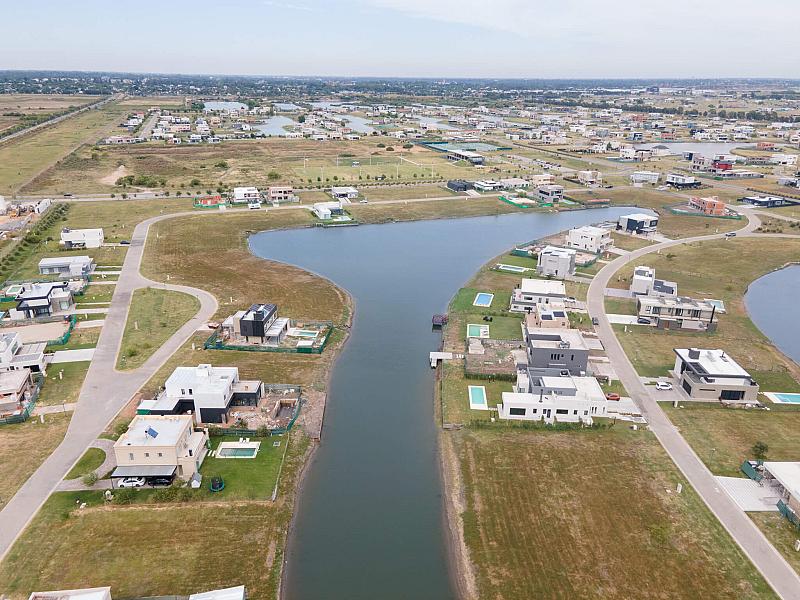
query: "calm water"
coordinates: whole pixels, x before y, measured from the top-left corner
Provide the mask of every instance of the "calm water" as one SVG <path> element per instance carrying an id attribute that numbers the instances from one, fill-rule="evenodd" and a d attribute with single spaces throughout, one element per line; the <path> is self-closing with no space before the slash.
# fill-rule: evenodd
<path id="1" fill-rule="evenodd" d="M 348 115 L 342 115 L 347 122 L 347 126 L 356 132 L 370 134 L 376 129 L 370 125 L 370 121 L 362 117 L 346 114 Z"/>
<path id="2" fill-rule="evenodd" d="M 745 296 L 745 304 L 751 318 L 760 330 L 785 354 L 796 362 L 800 364 L 800 305 L 797 300 L 800 296 L 800 266 L 794 265 L 762 276 L 750 285 Z"/>
<path id="3" fill-rule="evenodd" d="M 336 363 L 330 386 L 322 442 L 307 477 L 300 499 L 295 529 L 289 542 L 285 597 L 293 600 L 424 600 L 447 600 L 454 597 L 449 574 L 442 517 L 442 491 L 438 468 L 437 431 L 433 416 L 433 371 L 429 368 L 428 352 L 439 348 L 440 335 L 431 331 L 431 315 L 445 311 L 449 300 L 480 265 L 513 245 L 575 226 L 618 217 L 631 209 L 612 208 L 559 214 L 526 214 L 327 229 L 315 228 L 260 233 L 250 237 L 250 246 L 255 255 L 294 264 L 325 276 L 348 290 L 357 303 L 352 334 Z"/>
<path id="4" fill-rule="evenodd" d="M 286 136 L 287 130 L 283 127 L 297 124 L 294 120 L 285 116 L 279 115 L 278 115 L 267 118 L 263 123 L 252 126 L 253 128 L 267 135 L 276 136 Z"/>
<path id="5" fill-rule="evenodd" d="M 204 109 L 215 110 L 226 110 L 230 111 L 235 110 L 239 111 L 243 110 L 247 110 L 247 105 L 239 102 L 233 101 L 208 101 L 204 102 Z"/>

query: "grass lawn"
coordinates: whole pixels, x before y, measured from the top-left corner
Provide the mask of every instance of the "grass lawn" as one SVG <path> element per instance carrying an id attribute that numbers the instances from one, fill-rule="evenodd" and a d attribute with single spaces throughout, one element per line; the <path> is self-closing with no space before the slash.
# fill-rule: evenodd
<path id="1" fill-rule="evenodd" d="M 727 313 L 718 315 L 718 330 L 711 334 L 660 331 L 645 327 L 629 328 L 629 332 L 622 334 L 622 326 L 615 326 L 622 344 L 640 374 L 646 376 L 662 376 L 674 363 L 673 348 L 696 346 L 723 349 L 753 375 L 764 391 L 790 391 L 800 383 L 800 367 L 782 355 L 756 327 L 749 318 L 743 300 L 747 287 L 753 280 L 791 261 L 800 259 L 800 240 L 756 238 L 696 243 L 669 249 L 665 254 L 645 256 L 639 263 L 654 267 L 659 277 L 677 282 L 680 294 L 696 298 L 715 298 L 725 301 Z M 628 265 L 620 271 L 621 279 L 618 285 L 626 287 L 635 265 Z"/>
<path id="2" fill-rule="evenodd" d="M 768 460 L 789 461 L 797 460 L 797 444 L 800 427 L 800 410 L 772 405 L 770 411 L 758 410 L 726 409 L 716 404 L 705 404 L 683 403 L 684 408 L 673 408 L 671 404 L 661 403 L 661 407 L 703 461 L 715 475 L 741 476 L 739 468 L 744 460 L 754 458 L 750 449 L 759 440 L 769 445 Z"/>
<path id="3" fill-rule="evenodd" d="M 104 505 L 100 492 L 59 493 L 53 494 L 0 565 L 0 577 L 5 593 L 13 600 L 28 598 L 30 590 L 78 588 L 110 584 L 119 598 L 183 594 L 245 584 L 250 598 L 275 598 L 280 577 L 285 539 L 293 505 L 298 472 L 308 447 L 308 442 L 291 443 L 282 472 L 279 493 L 275 502 L 257 501 L 196 502 L 152 505 Z M 90 504 L 83 511 L 75 506 L 77 500 Z"/>
<path id="4" fill-rule="evenodd" d="M 0 509 L 4 506 L 19 488 L 62 441 L 70 420 L 71 414 L 46 415 L 44 423 L 40 423 L 37 417 L 20 424 L 0 426 Z M 0 581 L 4 581 L 1 576 Z"/>
<path id="5" fill-rule="evenodd" d="M 83 295 L 76 298 L 77 304 L 95 303 L 104 302 L 111 302 L 116 286 L 114 285 L 103 285 L 91 284 L 85 289 Z"/>
<path id="6" fill-rule="evenodd" d="M 84 454 L 66 476 L 67 480 L 77 479 L 89 474 L 102 465 L 106 457 L 105 451 L 99 448 L 88 448 Z"/>
<path id="7" fill-rule="evenodd" d="M 466 542 L 475 568 L 480 597 L 507 600 L 535 598 L 774 598 L 771 590 L 691 488 L 685 485 L 682 495 L 673 491 L 682 478 L 652 435 L 619 427 L 607 431 L 533 432 L 464 431 L 453 434 L 460 461 L 467 509 L 463 515 Z"/>
<path id="8" fill-rule="evenodd" d="M 457 423 L 469 425 L 474 420 L 488 420 L 492 414 L 488 411 L 471 409 L 469 405 L 468 386 L 472 385 L 485 387 L 488 406 L 494 407 L 502 401 L 502 392 L 513 391 L 513 385 L 511 381 L 473 379 L 465 377 L 463 364 L 454 362 L 446 362 L 442 369 L 441 392 L 441 403 L 444 423 Z"/>
<path id="9" fill-rule="evenodd" d="M 51 364 L 47 371 L 47 376 L 37 403 L 38 406 L 46 406 L 73 403 L 77 400 L 90 363 L 86 361 L 66 363 Z"/>
<path id="10" fill-rule="evenodd" d="M 480 312 L 483 314 L 507 314 L 510 303 L 510 298 L 511 294 L 510 290 L 489 290 L 470 288 L 461 288 L 451 302 L 449 308 L 450 311 L 469 313 Z M 480 292 L 494 294 L 490 307 L 479 307 L 474 305 L 476 295 Z"/>
<path id="11" fill-rule="evenodd" d="M 463 320 L 465 324 L 471 324 L 488 325 L 489 328 L 490 338 L 502 340 L 522 340 L 522 335 L 521 324 L 523 315 L 502 317 L 494 316 L 491 322 L 487 322 L 483 321 L 483 315 L 479 313 L 463 314 Z M 462 334 L 465 339 L 467 334 L 466 327 L 462 327 Z"/>
<path id="12" fill-rule="evenodd" d="M 195 297 L 185 293 L 148 287 L 135 290 L 133 295 L 117 362 L 117 368 L 122 370 L 138 368 L 185 323 L 195 315 L 201 306 Z"/>
<path id="13" fill-rule="evenodd" d="M 249 459 L 206 457 L 201 468 L 204 483 L 208 483 L 211 477 L 218 476 L 222 477 L 226 487 L 220 492 L 214 493 L 208 492 L 213 500 L 270 500 L 278 478 L 281 461 L 286 450 L 289 437 L 285 435 L 264 438 L 250 437 L 251 441 L 260 441 L 261 445 L 255 459 Z M 235 441 L 239 438 L 231 436 L 212 437 L 212 449 L 216 449 L 222 441 Z M 280 445 L 274 446 L 277 441 Z M 207 491 L 207 485 L 203 489 Z"/>
<path id="14" fill-rule="evenodd" d="M 612 231 L 612 237 L 614 241 L 614 246 L 624 250 L 636 250 L 653 244 L 654 242 L 651 240 L 640 237 L 635 237 L 630 235 L 626 235 Z"/>
<path id="15" fill-rule="evenodd" d="M 102 327 L 94 327 L 89 328 L 73 329 L 70 338 L 66 344 L 56 345 L 51 345 L 47 347 L 47 352 L 54 352 L 60 350 L 83 349 L 96 347 Z"/>
<path id="16" fill-rule="evenodd" d="M 637 315 L 637 305 L 636 300 L 611 297 L 605 297 L 605 312 L 609 314 Z"/>
<path id="17" fill-rule="evenodd" d="M 796 571 L 800 571 L 800 554 L 794 549 L 794 545 L 800 537 L 800 531 L 778 512 L 755 512 L 748 513 L 750 517 L 772 544 L 792 566 Z"/>

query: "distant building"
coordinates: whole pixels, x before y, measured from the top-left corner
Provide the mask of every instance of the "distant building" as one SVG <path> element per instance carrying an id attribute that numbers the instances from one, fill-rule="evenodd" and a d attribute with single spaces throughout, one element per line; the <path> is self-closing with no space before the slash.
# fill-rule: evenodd
<path id="1" fill-rule="evenodd" d="M 660 173 L 656 172 L 644 171 L 635 171 L 630 175 L 630 179 L 631 183 L 636 184 L 642 183 L 657 184 L 660 178 Z"/>
<path id="2" fill-rule="evenodd" d="M 330 194 L 334 199 L 347 201 L 358 198 L 359 194 L 358 190 L 356 188 L 349 186 L 335 186 L 331 188 Z"/>
<path id="3" fill-rule="evenodd" d="M 564 187 L 560 185 L 542 185 L 537 188 L 537 194 L 539 201 L 545 204 L 552 204 L 554 205 L 560 203 L 563 198 Z"/>
<path id="4" fill-rule="evenodd" d="M 473 165 L 483 165 L 485 161 L 485 157 L 482 155 L 476 152 L 465 150 L 451 150 L 446 154 L 447 159 L 455 162 L 458 161 L 466 161 Z"/>
<path id="5" fill-rule="evenodd" d="M 90 274 L 93 270 L 95 265 L 93 259 L 88 256 L 65 256 L 63 257 L 42 258 L 38 263 L 39 273 L 43 275 L 58 275 L 62 277 L 84 277 Z"/>
<path id="6" fill-rule="evenodd" d="M 547 246 L 539 251 L 536 272 L 541 275 L 562 278 L 575 273 L 576 263 L 576 250 L 551 246 Z"/>
<path id="7" fill-rule="evenodd" d="M 646 266 L 636 266 L 631 280 L 630 291 L 635 295 L 640 295 L 658 297 L 671 297 L 677 295 L 677 283 L 655 278 L 655 270 Z"/>
<path id="8" fill-rule="evenodd" d="M 762 208 L 768 208 L 800 204 L 800 201 L 777 196 L 748 196 L 746 197 L 739 198 L 739 201 L 751 205 Z"/>
<path id="9" fill-rule="evenodd" d="M 517 177 L 501 179 L 498 182 L 502 185 L 504 189 L 527 189 L 531 185 L 529 181 L 525 179 Z"/>
<path id="10" fill-rule="evenodd" d="M 267 189 L 267 200 L 272 203 L 285 202 L 295 202 L 299 201 L 299 197 L 295 195 L 293 187 L 283 185 L 281 186 L 269 186 Z"/>
<path id="11" fill-rule="evenodd" d="M 255 201 L 259 201 L 261 197 L 260 191 L 255 187 L 235 187 L 233 190 L 233 195 L 232 202 L 235 204 L 245 204 L 255 200 Z"/>
<path id="12" fill-rule="evenodd" d="M 464 192 L 473 188 L 472 184 L 470 182 L 463 180 L 451 180 L 447 182 L 446 187 L 453 191 L 458 192 Z"/>
<path id="13" fill-rule="evenodd" d="M 602 183 L 602 175 L 599 171 L 593 170 L 584 170 L 577 172 L 577 178 L 579 182 L 585 185 L 598 185 Z"/>
<path id="14" fill-rule="evenodd" d="M 756 403 L 759 387 L 748 372 L 741 367 L 735 360 L 720 349 L 713 350 L 689 348 L 687 349 L 673 349 L 676 356 L 674 374 L 680 386 L 692 400 L 699 400 L 744 403 Z"/>
<path id="15" fill-rule="evenodd" d="M 710 216 L 724 216 L 726 213 L 726 206 L 724 201 L 720 200 L 717 196 L 705 197 L 700 197 L 692 196 L 688 203 L 691 208 Z"/>
<path id="16" fill-rule="evenodd" d="M 701 183 L 695 177 L 676 173 L 671 173 L 666 176 L 665 181 L 670 186 L 681 189 L 685 189 L 699 187 Z"/>

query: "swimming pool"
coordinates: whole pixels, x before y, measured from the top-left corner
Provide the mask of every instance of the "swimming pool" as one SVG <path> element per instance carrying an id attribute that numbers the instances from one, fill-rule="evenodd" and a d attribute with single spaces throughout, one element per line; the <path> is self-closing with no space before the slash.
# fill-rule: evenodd
<path id="1" fill-rule="evenodd" d="M 237 442 L 221 442 L 217 448 L 216 453 L 216 458 L 240 458 L 251 459 L 256 457 L 260 447 L 260 441 L 253 442 L 247 441 L 241 441 Z"/>
<path id="2" fill-rule="evenodd" d="M 473 324 L 467 324 L 467 337 L 472 338 L 489 338 L 489 325 Z"/>
<path id="3" fill-rule="evenodd" d="M 782 404 L 800 404 L 800 393 L 768 393 L 770 392 L 764 394 L 775 403 Z"/>
<path id="4" fill-rule="evenodd" d="M 309 330 L 305 330 L 299 329 L 292 332 L 291 335 L 297 337 L 310 338 L 315 339 L 319 335 L 319 331 Z"/>
<path id="5" fill-rule="evenodd" d="M 490 307 L 494 298 L 494 294 L 482 292 L 477 293 L 473 302 L 473 306 L 480 307 Z"/>
<path id="6" fill-rule="evenodd" d="M 523 273 L 532 270 L 531 268 L 514 265 L 511 265 L 499 263 L 495 266 L 499 270 L 516 273 Z"/>
<path id="7" fill-rule="evenodd" d="M 470 408 L 478 410 L 488 410 L 488 406 L 485 388 L 484 386 L 474 386 L 470 385 L 468 389 Z"/>

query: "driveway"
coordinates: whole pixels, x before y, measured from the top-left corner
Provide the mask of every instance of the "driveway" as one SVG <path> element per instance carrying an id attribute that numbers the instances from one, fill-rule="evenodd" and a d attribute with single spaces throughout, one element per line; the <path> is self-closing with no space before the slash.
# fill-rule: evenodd
<path id="1" fill-rule="evenodd" d="M 607 314 L 607 317 L 610 323 L 614 324 L 633 325 L 637 325 L 637 316 L 635 315 L 611 314 Z"/>
<path id="2" fill-rule="evenodd" d="M 93 357 L 95 349 L 93 348 L 88 348 L 86 349 L 65 350 L 55 351 L 51 360 L 51 364 L 66 363 L 74 362 L 91 361 Z"/>

